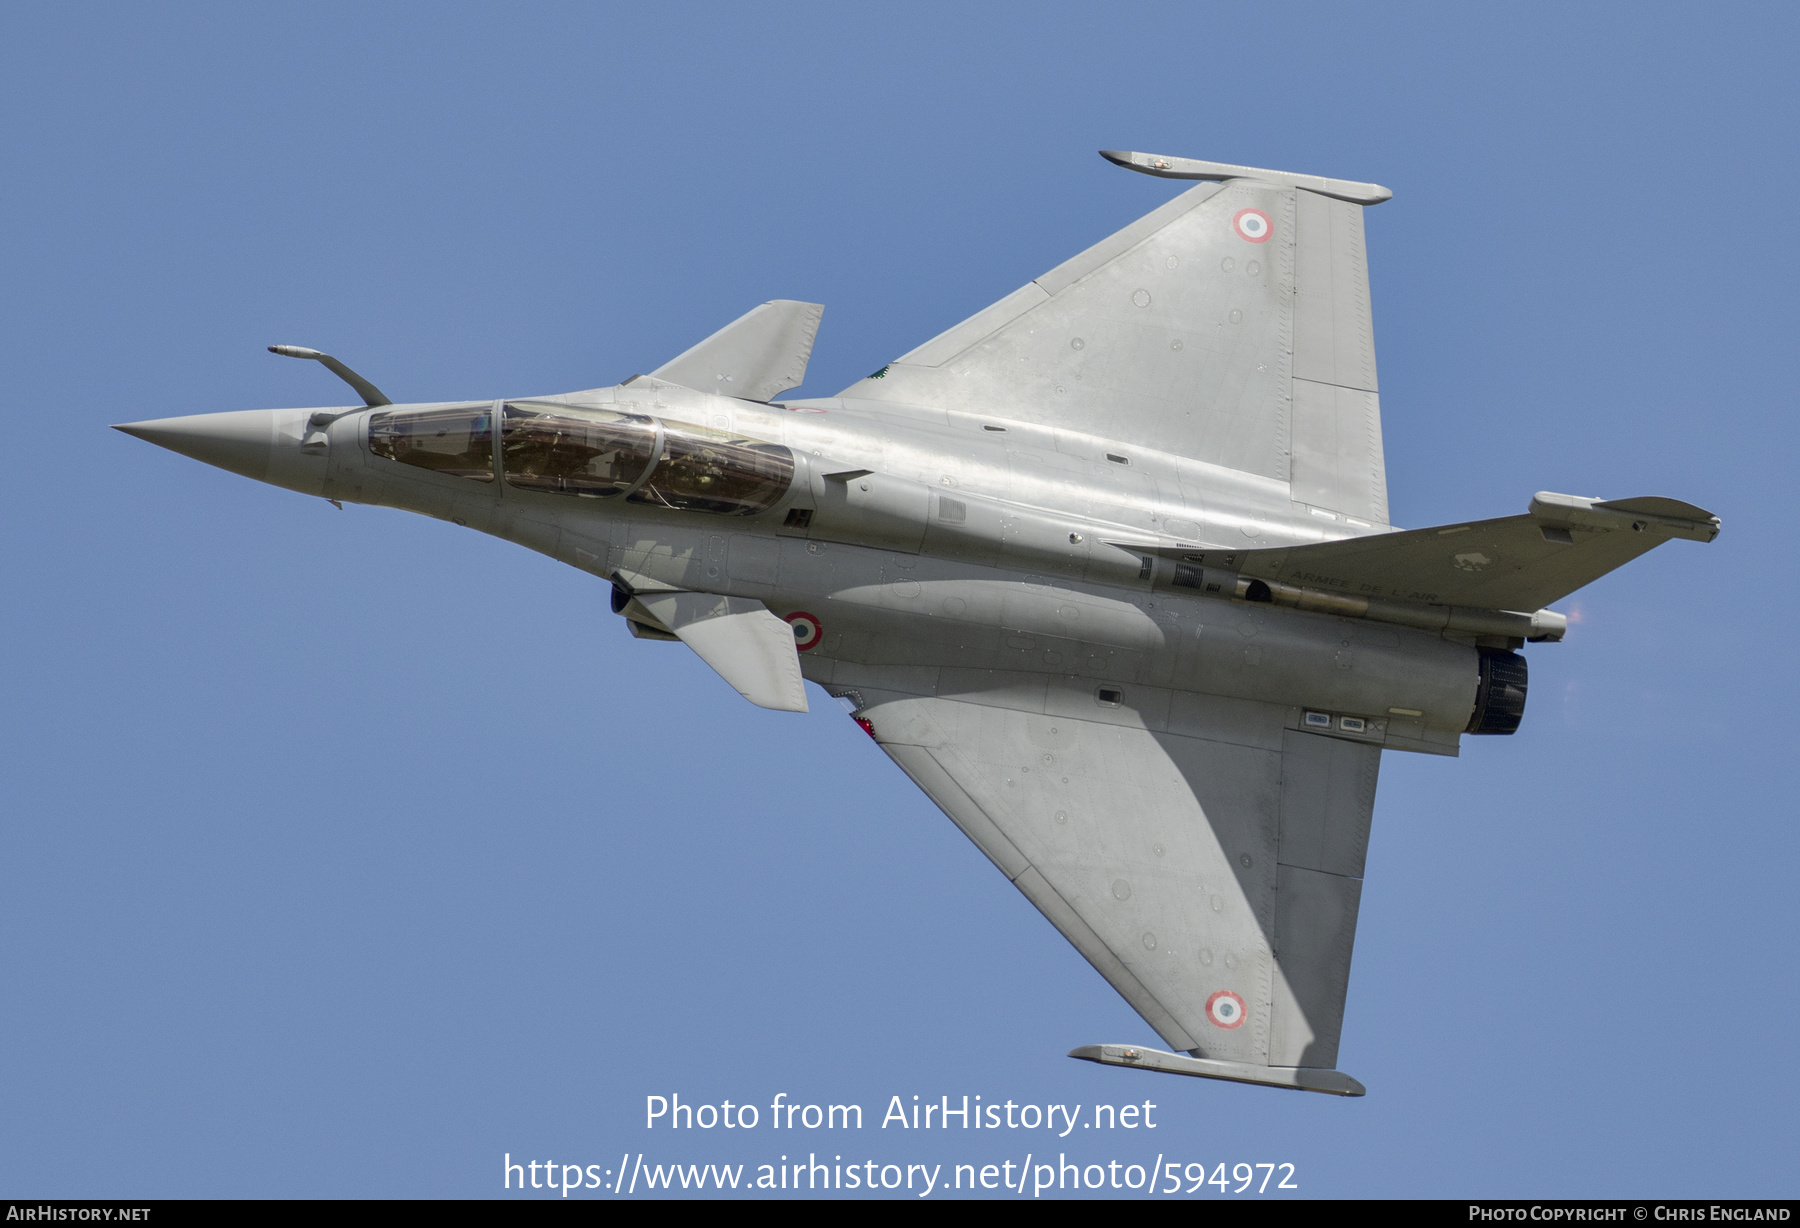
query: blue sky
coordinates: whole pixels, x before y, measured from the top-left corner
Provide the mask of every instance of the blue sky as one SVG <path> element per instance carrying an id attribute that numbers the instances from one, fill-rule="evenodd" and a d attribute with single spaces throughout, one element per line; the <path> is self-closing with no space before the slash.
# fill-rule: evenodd
<path id="1" fill-rule="evenodd" d="M 13 5 L 0 38 L 0 369 L 16 463 L 4 487 L 0 773 L 0 1195 L 15 1196 L 498 1195 L 504 1156 L 615 1167 L 620 1157 L 758 1165 L 787 1153 L 951 1165 L 1040 1159 L 1294 1163 L 1302 1195 L 1793 1196 L 1797 1141 L 1794 572 L 1795 12 L 1786 6 L 562 5 L 64 6 Z M 1533 695 L 1518 736 L 1467 740 L 1460 761 L 1390 753 L 1384 763 L 1340 1064 L 1371 1089 L 1357 1102 L 1103 1069 L 1061 1057 L 1073 1045 L 1155 1037 L 848 719 L 818 692 L 810 717 L 753 710 L 682 647 L 630 640 L 597 581 L 515 547 L 400 512 L 328 505 L 207 468 L 104 429 L 119 420 L 340 399 L 325 372 L 266 354 L 272 341 L 330 349 L 402 401 L 534 394 L 609 384 L 655 366 L 766 298 L 827 304 L 805 394 L 828 395 L 1167 199 L 1177 188 L 1102 163 L 1106 146 L 1384 182 L 1396 197 L 1367 215 L 1393 518 L 1413 526 L 1522 511 L 1533 490 L 1688 498 L 1724 518 L 1716 544 L 1673 543 L 1578 595 L 1568 642 L 1532 648 Z M 875 1125 L 893 1095 L 1046 1104 L 1156 1102 L 1156 1130 L 923 1134 Z M 646 1095 L 693 1101 L 861 1103 L 862 1132 L 645 1131 Z"/>

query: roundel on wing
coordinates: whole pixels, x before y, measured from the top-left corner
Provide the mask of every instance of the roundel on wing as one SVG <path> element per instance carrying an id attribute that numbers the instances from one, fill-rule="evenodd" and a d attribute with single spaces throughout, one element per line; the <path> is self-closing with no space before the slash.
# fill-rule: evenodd
<path id="1" fill-rule="evenodd" d="M 1272 224 L 1267 214 L 1256 208 L 1247 208 L 1238 211 L 1233 217 L 1233 228 L 1240 237 L 1253 243 L 1261 243 L 1267 240 L 1272 232 Z"/>
<path id="2" fill-rule="evenodd" d="M 786 616 L 786 620 L 793 629 L 797 650 L 805 651 L 817 645 L 822 636 L 822 625 L 816 617 L 807 612 L 796 612 Z"/>
<path id="3" fill-rule="evenodd" d="M 1232 1030 L 1241 1026 L 1246 1018 L 1247 1012 L 1242 997 L 1226 989 L 1214 993 L 1206 1000 L 1205 1009 L 1207 1017 L 1214 1025 L 1226 1030 Z"/>

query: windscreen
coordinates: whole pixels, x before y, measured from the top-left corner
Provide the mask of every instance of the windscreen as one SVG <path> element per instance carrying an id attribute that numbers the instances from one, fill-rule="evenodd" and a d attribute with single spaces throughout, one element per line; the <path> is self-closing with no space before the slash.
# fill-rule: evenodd
<path id="1" fill-rule="evenodd" d="M 369 420 L 369 448 L 374 455 L 446 474 L 487 482 L 493 480 L 492 431 L 489 406 L 375 413 Z"/>
<path id="2" fill-rule="evenodd" d="M 609 497 L 627 491 L 639 480 L 656 455 L 656 427 L 651 418 L 605 410 L 506 404 L 502 429 L 503 471 L 509 486 L 593 498 Z"/>
<path id="3" fill-rule="evenodd" d="M 787 448 L 683 423 L 664 422 L 664 454 L 644 486 L 629 497 L 633 501 L 676 509 L 731 515 L 750 515 L 767 509 L 780 500 L 792 481 L 795 465 Z"/>

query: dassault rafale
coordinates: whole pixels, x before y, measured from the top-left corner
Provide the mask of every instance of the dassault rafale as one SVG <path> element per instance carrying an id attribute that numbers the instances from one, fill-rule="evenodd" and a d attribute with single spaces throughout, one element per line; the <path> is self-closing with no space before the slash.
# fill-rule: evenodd
<path id="1" fill-rule="evenodd" d="M 802 713 L 810 681 L 847 704 L 861 726 L 1169 1046 L 1090 1044 L 1070 1055 L 1107 1064 L 1352 1096 L 1365 1090 L 1336 1064 L 1381 753 L 1457 754 L 1461 736 L 1512 734 L 1526 709 L 1526 644 L 1562 640 L 1568 619 L 1546 607 L 1668 539 L 1714 540 L 1720 520 L 1675 498 L 1533 495 L 1524 514 L 1407 530 L 1390 525 L 1362 212 L 1392 195 L 1376 185 L 1164 156 L 1105 151 L 1118 166 L 1196 186 L 831 398 L 777 399 L 801 383 L 824 309 L 800 301 L 768 301 L 652 372 L 608 388 L 494 401 L 398 405 L 333 356 L 297 346 L 270 346 L 276 354 L 319 361 L 356 390 L 358 406 L 225 412 L 132 423 L 116 429 L 229 471 L 316 497 L 414 511 L 516 542 L 610 583 L 612 609 L 638 639 L 683 642 L 752 704 Z"/>

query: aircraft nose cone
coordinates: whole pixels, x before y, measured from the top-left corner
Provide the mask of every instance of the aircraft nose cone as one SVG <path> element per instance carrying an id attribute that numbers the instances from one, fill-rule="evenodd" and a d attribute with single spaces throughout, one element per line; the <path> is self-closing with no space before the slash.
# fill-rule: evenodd
<path id="1" fill-rule="evenodd" d="M 256 410 L 176 417 L 115 425 L 114 429 L 203 462 L 258 480 L 266 480 L 276 431 L 277 411 Z"/>

